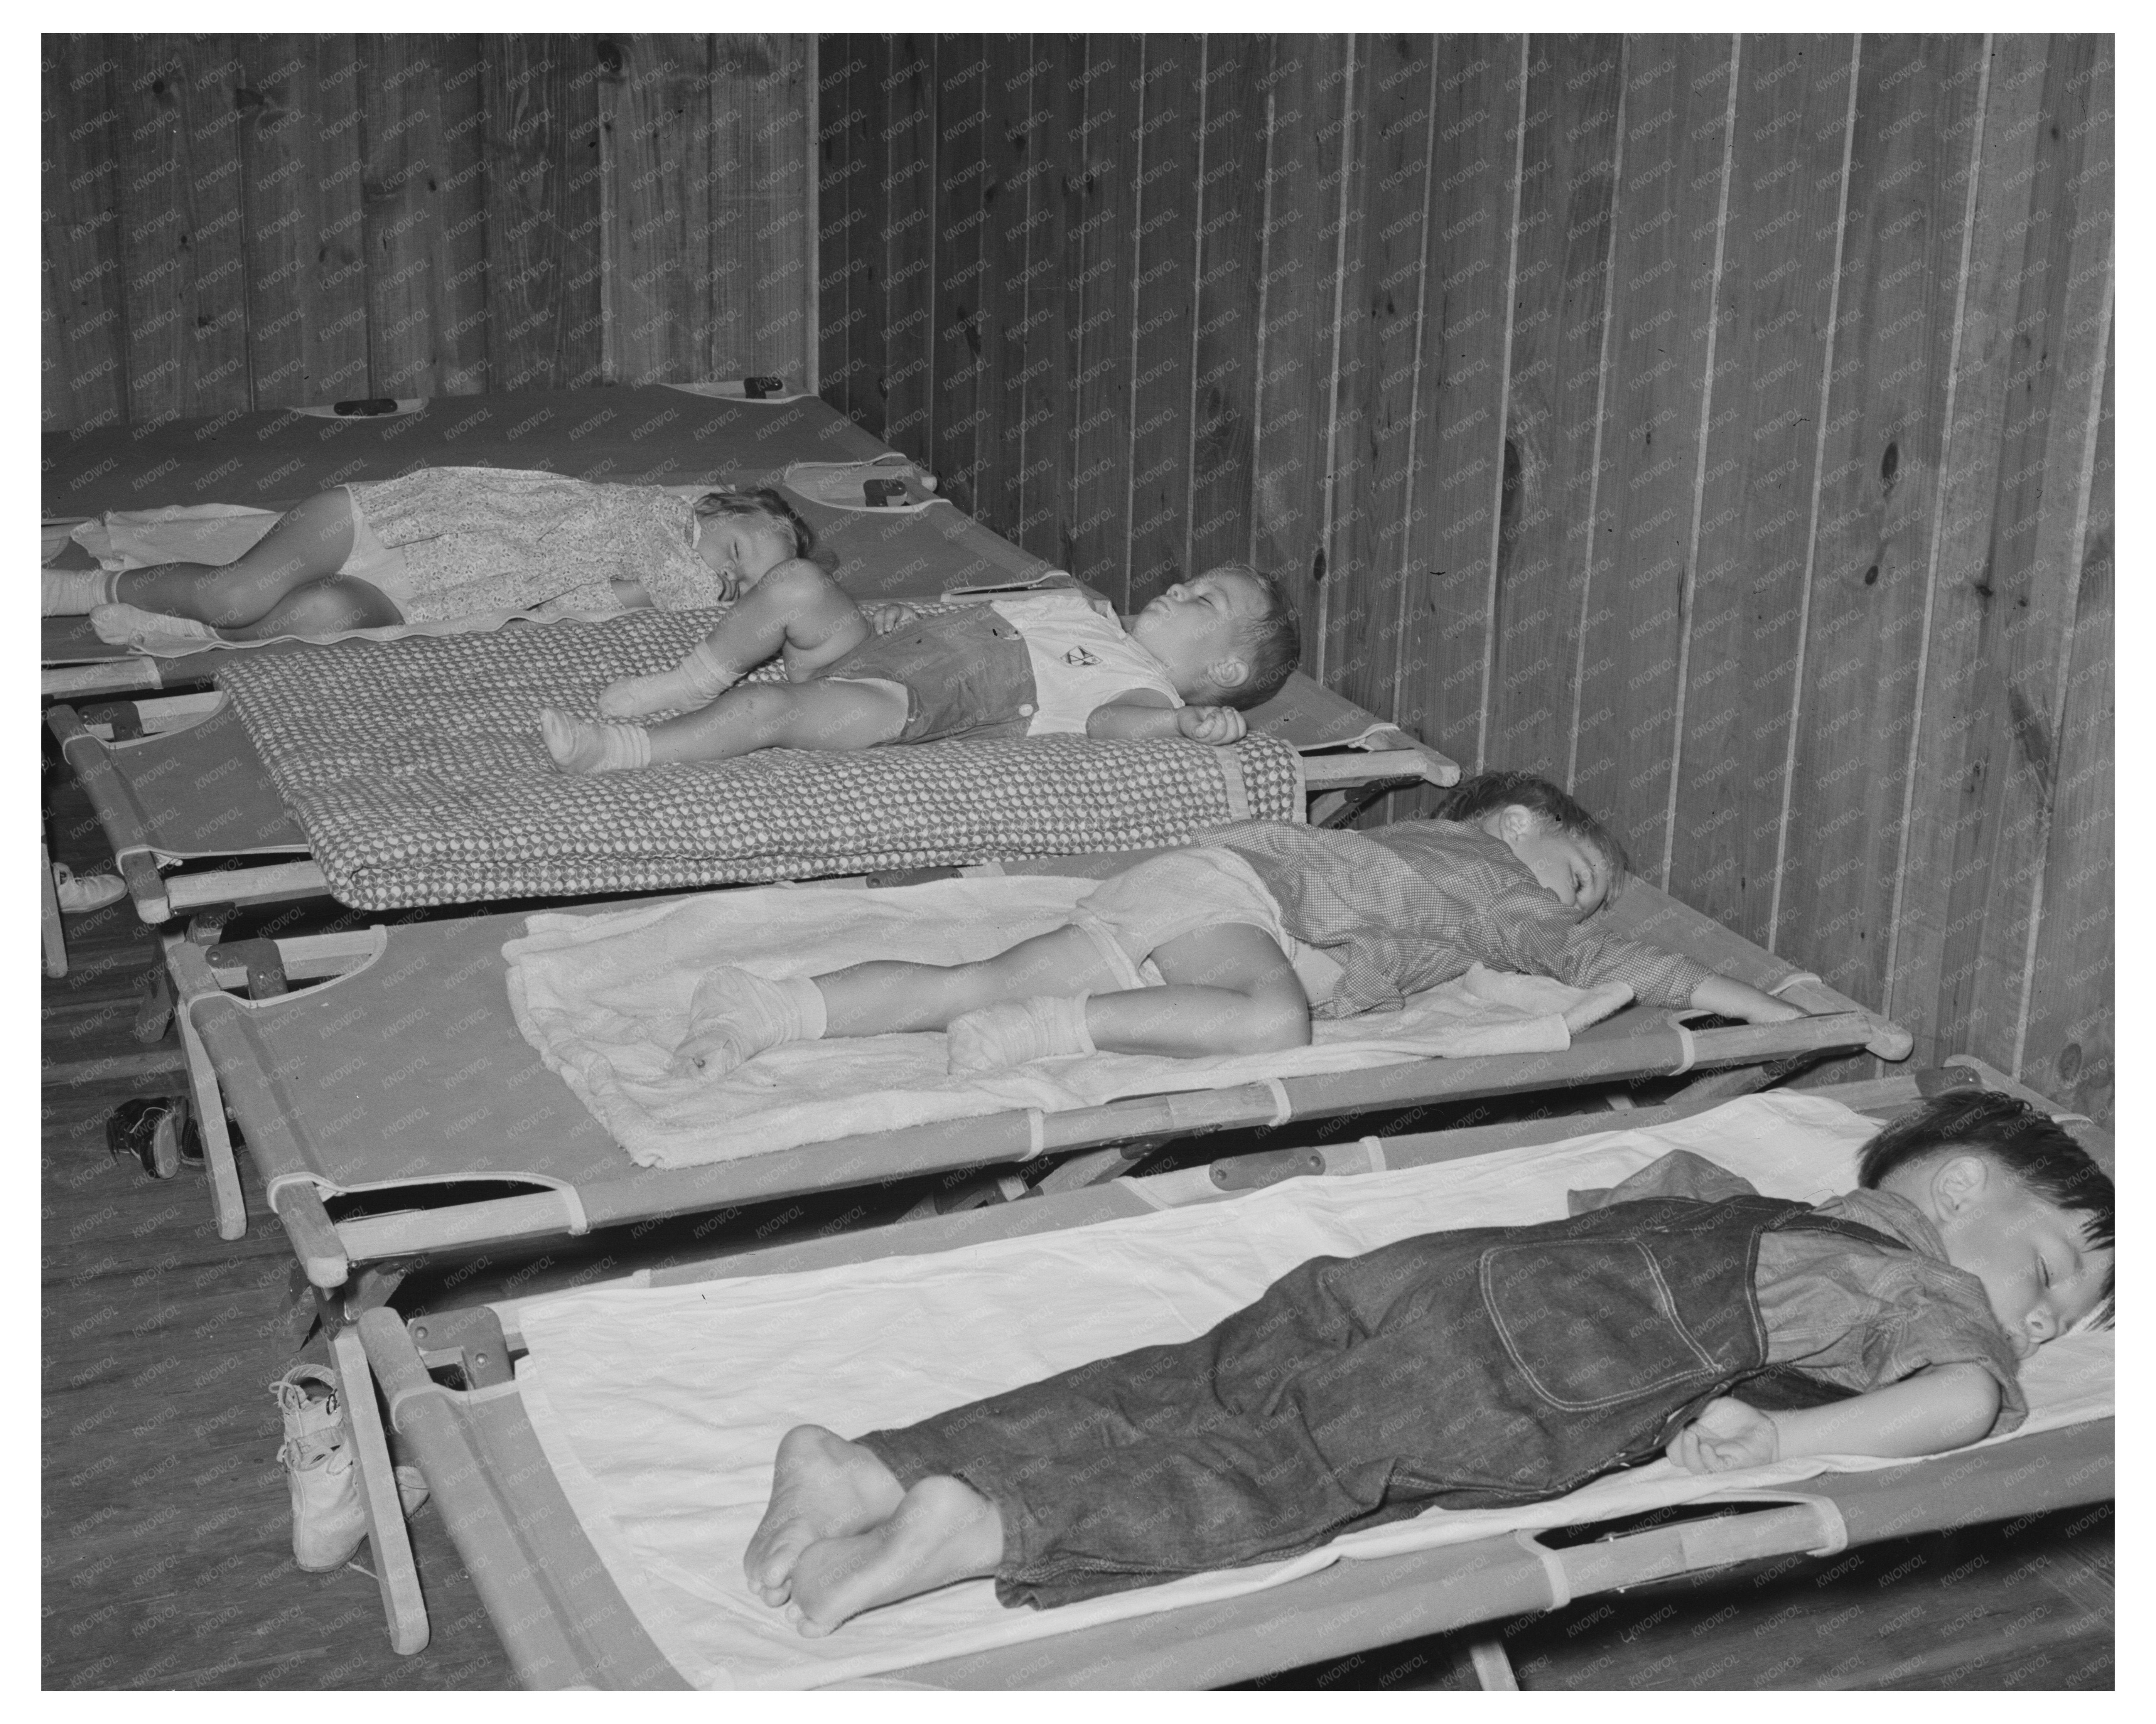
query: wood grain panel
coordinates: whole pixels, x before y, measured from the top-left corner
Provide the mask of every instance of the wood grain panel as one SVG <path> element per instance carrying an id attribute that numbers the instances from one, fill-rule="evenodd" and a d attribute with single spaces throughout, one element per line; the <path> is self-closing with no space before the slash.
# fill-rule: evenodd
<path id="1" fill-rule="evenodd" d="M 1813 564 L 1812 617 L 1799 698 L 1800 721 L 1774 923 L 1766 932 L 1780 949 L 1855 998 L 1884 998 L 1895 880 L 1908 788 L 1908 745 L 1917 714 L 1967 228 L 1965 216 L 1983 69 L 1981 38 L 1864 38 L 1835 344 Z"/>
<path id="2" fill-rule="evenodd" d="M 1717 320 L 1709 415 L 1697 480 L 1697 524 L 1687 592 L 1673 819 L 1666 835 L 1670 889 L 1757 942 L 1768 939 L 1799 664 L 1807 627 L 1825 643 L 1840 639 L 1861 613 L 1831 603 L 1812 608 L 1810 568 L 1826 367 L 1837 341 L 1861 330 L 1861 308 L 1852 305 L 1835 329 L 1844 155 L 1849 146 L 1855 43 L 1846 37 L 1747 36 L 1740 67 L 1721 264 L 1712 314 Z"/>
<path id="3" fill-rule="evenodd" d="M 871 432 L 881 436 L 886 421 L 885 376 L 886 322 L 886 252 L 883 238 L 889 203 L 886 132 L 891 121 L 890 81 L 894 74 L 893 44 L 888 37 L 874 35 L 850 37 L 848 128 L 835 136 L 860 151 L 864 171 L 850 180 L 845 233 L 850 261 L 859 263 L 848 277 L 843 394 L 839 398 L 850 416 Z M 825 253 L 819 261 L 828 269 L 829 256 Z"/>
<path id="4" fill-rule="evenodd" d="M 2094 38 L 1996 40 L 1975 251 L 1987 259 L 1984 280 L 1971 282 L 1976 413 L 1972 459 L 1948 505 L 1952 560 L 1944 562 L 1930 661 L 1940 674 L 1927 688 L 1925 728 L 1934 757 L 1920 767 L 1919 795 L 1935 785 L 1948 794 L 1927 798 L 1916 826 L 1930 854 L 1905 873 L 1903 898 L 1913 967 L 1907 979 L 1918 1017 L 1953 1028 L 1956 1043 L 2006 1066 L 2014 1060 L 2046 808 L 2056 777 L 2052 702 L 2080 560 L 2062 553 L 2058 515 L 2085 464 L 2102 377 L 2102 305 L 2109 258 L 2108 223 L 2083 223 L 2091 141 L 2105 129 L 2092 99 L 2102 51 Z"/>
<path id="5" fill-rule="evenodd" d="M 921 461 L 939 461 L 933 434 L 933 350 L 942 303 L 937 280 L 947 255 L 938 222 L 940 177 L 948 146 L 948 114 L 970 112 L 963 86 L 952 91 L 942 83 L 946 38 L 933 44 L 926 37 L 892 37 L 886 84 L 891 113 L 884 130 L 884 439 Z M 962 490 L 950 495 L 963 510 Z"/>
<path id="6" fill-rule="evenodd" d="M 608 67 L 597 82 L 608 198 L 607 244 L 610 261 L 608 336 L 611 375 L 616 382 L 698 381 L 711 374 L 711 303 L 699 281 L 711 275 L 713 250 L 714 141 L 708 105 L 711 85 L 711 44 L 706 38 L 624 34 L 610 38 L 603 51 Z"/>
<path id="7" fill-rule="evenodd" d="M 850 417 L 858 419 L 858 372 L 850 359 L 849 344 L 855 324 L 866 321 L 866 306 L 853 296 L 868 267 L 859 228 L 872 216 L 866 194 L 870 170 L 866 151 L 867 117 L 862 97 L 871 80 L 863 38 L 832 35 L 822 41 L 814 141 L 819 208 L 815 261 L 819 274 L 818 372 L 821 393 Z"/>
<path id="8" fill-rule="evenodd" d="M 2115 1080 L 2113 869 L 2114 671 L 2113 375 L 2108 365 L 2093 459 L 2071 658 L 2061 710 L 2059 765 L 2045 857 L 2043 904 L 2017 1075 L 2032 1087 L 2102 1121 L 2112 1115 Z"/>
<path id="9" fill-rule="evenodd" d="M 713 287 L 706 291 L 713 330 L 712 376 L 780 375 L 798 388 L 806 381 L 814 246 L 808 230 L 808 138 L 813 95 L 808 86 L 807 43 L 798 36 L 720 36 L 715 46 L 711 118 L 726 151 L 724 168 L 715 161 Z"/>
<path id="10" fill-rule="evenodd" d="M 1301 38 L 1280 47 L 1270 74 L 1258 367 L 1259 422 L 1255 464 L 1253 557 L 1259 567 L 1277 577 L 1301 620 L 1301 669 L 1337 684 L 1329 629 L 1331 593 L 1353 574 L 1337 558 L 1335 524 L 1342 510 L 1353 506 L 1346 482 L 1354 444 L 1340 425 L 1341 382 L 1355 367 L 1348 337 L 1355 307 L 1365 300 L 1365 223 L 1361 189 L 1368 172 L 1358 143 L 1371 50 L 1368 38 Z"/>
<path id="11" fill-rule="evenodd" d="M 1732 75 L 1734 45 L 1728 38 L 1653 38 L 1635 44 L 1627 77 L 1624 167 L 1618 200 L 1608 365 L 1592 564 L 1571 788 L 1584 803 L 1625 834 L 1636 865 L 1651 880 L 1661 874 L 1676 726 L 1684 587 L 1692 550 L 1703 403 L 1707 397 Z"/>
<path id="12" fill-rule="evenodd" d="M 1537 37 L 1532 41 L 1508 390 L 1488 760 L 1493 764 L 1562 779 L 1570 758 L 1570 725 L 1594 478 L 1594 434 L 1599 397 L 1625 44 L 1620 37 Z"/>
<path id="13" fill-rule="evenodd" d="M 366 278 L 362 188 L 360 68 L 354 37 L 281 35 L 241 40 L 237 49 L 243 69 L 235 90 L 245 205 L 254 406 L 265 407 L 326 402 L 364 393 L 367 382 Z"/>
<path id="14" fill-rule="evenodd" d="M 1325 572 L 1322 661 L 1306 646 L 1306 657 L 1329 685 L 1373 711 L 1391 717 L 1397 703 L 1411 531 L 1430 512 L 1420 494 L 1430 470 L 1426 412 L 1422 343 L 1438 70 L 1435 38 L 1425 35 L 1360 38 L 1348 198 L 1350 217 L 1337 345 L 1337 428 L 1319 423 L 1299 457 L 1313 466 L 1331 458 L 1333 531 L 1327 545 L 1345 550 Z M 1335 151 L 1310 164 L 1317 182 L 1328 182 L 1341 171 Z M 1332 355 L 1322 347 L 1311 362 L 1323 377 Z M 1327 298 L 1312 282 L 1302 297 L 1322 305 Z M 1299 418 L 1312 418 L 1303 403 L 1285 396 Z M 1332 262 L 1321 253 L 1310 259 L 1312 271 Z"/>
<path id="15" fill-rule="evenodd" d="M 1129 606 L 1127 507 L 1129 495 L 1135 268 L 1140 44 L 1128 38 L 1095 35 L 1083 38 L 1081 132 L 1073 152 L 1082 185 L 1072 228 L 1074 379 L 1070 447 L 1073 489 L 1067 566 L 1072 573 L 1104 593 L 1121 608 Z"/>
<path id="16" fill-rule="evenodd" d="M 1033 38 L 998 33 L 983 38 L 981 148 L 983 151 L 985 218 L 981 224 L 978 326 L 982 362 L 975 399 L 980 418 L 973 431 L 977 512 L 993 526 L 1014 538 L 1021 507 L 1019 472 L 1024 462 L 1021 394 L 1029 366 L 1045 357 L 1030 351 L 1025 337 L 1028 198 L 1033 179 L 1031 103 Z"/>
<path id="17" fill-rule="evenodd" d="M 490 370 L 497 388 L 572 387 L 597 380 L 603 355 L 600 283 L 603 214 L 600 186 L 598 62 L 582 38 L 515 35 L 485 38 L 483 90 Z"/>
<path id="18" fill-rule="evenodd" d="M 1486 741 L 1485 702 L 1503 455 L 1504 404 L 1517 198 L 1515 177 L 1522 144 L 1523 44 L 1518 37 L 1440 38 L 1437 144 L 1423 339 L 1423 376 L 1435 387 L 1425 419 L 1430 460 L 1419 502 L 1433 513 L 1435 530 L 1425 566 L 1411 569 L 1410 625 L 1404 638 L 1399 716 L 1419 735 L 1435 741 L 1471 769 L 1482 762 Z"/>
<path id="19" fill-rule="evenodd" d="M 1199 206 L 1195 186 L 1204 44 L 1194 36 L 1155 35 L 1144 38 L 1137 162 L 1136 315 L 1131 463 L 1129 605 L 1137 609 L 1186 573 L 1192 413 L 1193 243 Z"/>
<path id="20" fill-rule="evenodd" d="M 1263 205 L 1250 191 L 1265 171 L 1265 82 L 1272 68 L 1274 38 L 1224 34 L 1207 38 L 1197 191 L 1198 218 L 1193 365 L 1191 495 L 1186 566 L 1193 574 L 1251 555 L 1250 498 L 1252 494 Z"/>
<path id="21" fill-rule="evenodd" d="M 120 247 L 127 347 L 128 418 L 137 422 L 216 413 L 248 405 L 244 213 L 233 90 L 237 69 L 232 38 L 146 36 L 116 38 Z"/>
<path id="22" fill-rule="evenodd" d="M 1084 64 L 1084 38 L 1068 34 L 1040 34 L 1032 38 L 1029 102 L 1022 116 L 1026 135 L 1026 208 L 1023 278 L 1024 364 L 1013 374 L 1019 382 L 1015 402 L 1019 454 L 1014 536 L 1021 546 L 1060 567 L 1069 567 L 1074 516 L 1069 444 L 1076 382 L 1072 344 L 1075 259 L 1070 237 L 1084 182 L 1076 156 L 1082 99 L 1074 75 Z"/>
<path id="23" fill-rule="evenodd" d="M 107 38 L 98 36 L 46 36 L 41 59 L 42 311 L 43 417 L 47 429 L 85 428 L 125 416 L 127 403 L 126 306 L 120 194 L 118 61 Z"/>

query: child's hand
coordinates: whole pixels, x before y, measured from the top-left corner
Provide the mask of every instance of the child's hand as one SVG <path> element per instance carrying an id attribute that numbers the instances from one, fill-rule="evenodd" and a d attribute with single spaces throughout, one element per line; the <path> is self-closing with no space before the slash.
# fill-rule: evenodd
<path id="1" fill-rule="evenodd" d="M 1808 1015 L 1803 1008 L 1732 978 L 1714 974 L 1702 980 L 1693 990 L 1689 1003 L 1694 1008 L 1756 1024 L 1764 1024 L 1788 1021 Z"/>
<path id="2" fill-rule="evenodd" d="M 918 613 L 918 607 L 904 602 L 893 602 L 863 608 L 863 614 L 875 634 L 880 635 L 891 632 L 903 626 Z"/>
<path id="3" fill-rule="evenodd" d="M 1710 1401 L 1694 1419 L 1666 1447 L 1665 1454 L 1694 1475 L 1705 1475 L 1767 1465 L 1779 1458 L 1779 1431 L 1771 1416 L 1734 1398 L 1721 1398 Z"/>
<path id="4" fill-rule="evenodd" d="M 1187 706 L 1178 710 L 1176 716 L 1177 727 L 1182 736 L 1222 747 L 1240 740 L 1247 731 L 1247 724 L 1242 714 L 1235 709 L 1215 706 Z"/>

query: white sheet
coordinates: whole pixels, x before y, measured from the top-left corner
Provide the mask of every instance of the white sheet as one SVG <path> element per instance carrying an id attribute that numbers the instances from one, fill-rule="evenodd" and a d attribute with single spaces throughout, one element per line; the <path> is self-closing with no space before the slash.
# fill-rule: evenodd
<path id="1" fill-rule="evenodd" d="M 1434 1227 L 1518 1224 L 1562 1214 L 1566 1189 L 1610 1185 L 1672 1147 L 1701 1152 L 1771 1193 L 1813 1201 L 1854 1185 L 1855 1152 L 1873 1126 L 1833 1101 L 1789 1093 L 1748 1098 L 1651 1132 L 1619 1130 L 1424 1168 L 1285 1183 L 1244 1198 L 1065 1231 L 808 1273 L 670 1288 L 583 1292 L 525 1307 L 520 1386 L 543 1448 L 623 1595 L 683 1676 L 700 1686 L 803 1686 L 838 1681 L 1164 1609 L 1254 1591 L 1339 1561 L 1625 1514 L 1736 1488 L 1770 1488 L 1823 1472 L 1897 1463 L 1818 1458 L 1702 1479 L 1661 1460 L 1548 1503 L 1507 1511 L 1441 1511 L 1348 1537 L 1287 1563 L 1220 1573 L 1048 1611 L 1004 1610 L 988 1582 L 970 1583 L 861 1616 L 825 1640 L 805 1640 L 743 1587 L 740 1557 L 764 1506 L 777 1440 L 794 1423 L 820 1422 L 845 1434 L 905 1423 L 1118 1350 L 1196 1335 L 1312 1255 L 1361 1251 Z M 2111 1336 L 2094 1333 L 2052 1343 L 2024 1369 L 2032 1432 L 2111 1412 Z"/>
<path id="2" fill-rule="evenodd" d="M 1276 1054 L 1190 1060 L 1105 1054 L 1039 1062 L 985 1074 L 951 1075 L 942 1032 L 794 1043 L 771 1049 L 726 1076 L 670 1076 L 665 1065 L 684 1034 L 695 982 L 713 966 L 732 962 L 775 977 L 818 974 L 877 957 L 950 963 L 981 959 L 1062 923 L 1096 882 L 1050 875 L 955 880 L 883 890 L 770 889 L 725 891 L 680 902 L 598 915 L 539 914 L 526 919 L 527 935 L 504 945 L 510 1002 L 525 1037 L 639 1164 L 675 1167 L 777 1151 L 862 1132 L 1029 1108 L 1048 1112 L 1099 1105 L 1122 1096 L 1212 1088 L 1430 1057 L 1561 1050 L 1574 1032 L 1620 1008 L 1631 996 L 1622 984 L 1583 991 L 1549 979 L 1483 971 L 1416 997 L 1404 1011 L 1317 1024 L 1311 1047 Z"/>

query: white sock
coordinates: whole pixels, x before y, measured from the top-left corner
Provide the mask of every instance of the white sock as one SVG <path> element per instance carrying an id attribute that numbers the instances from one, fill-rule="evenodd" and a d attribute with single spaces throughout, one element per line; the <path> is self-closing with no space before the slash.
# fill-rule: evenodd
<path id="1" fill-rule="evenodd" d="M 115 573 L 103 570 L 64 570 L 42 569 L 42 615 L 87 615 L 93 608 L 113 602 Z"/>
<path id="2" fill-rule="evenodd" d="M 825 1001 L 813 978 L 805 977 L 774 980 L 734 966 L 723 966 L 700 978 L 690 1001 L 688 1032 L 675 1053 L 671 1069 L 679 1075 L 697 1071 L 721 1076 L 760 1052 L 788 1041 L 822 1039 L 827 1026 Z"/>
<path id="3" fill-rule="evenodd" d="M 1090 993 L 1072 996 L 1040 996 L 1000 1003 L 958 1017 L 948 1025 L 949 1070 L 954 1072 L 990 1070 L 1047 1058 L 1097 1051 L 1087 1029 L 1086 1009 Z"/>
<path id="4" fill-rule="evenodd" d="M 639 717 L 665 711 L 691 710 L 707 705 L 738 680 L 738 675 L 725 665 L 706 642 L 700 642 L 672 671 L 618 679 L 602 691 L 598 707 L 602 716 L 611 720 Z"/>
<path id="5" fill-rule="evenodd" d="M 634 726 L 593 724 L 569 717 L 548 707 L 541 711 L 540 725 L 544 743 L 557 766 L 565 772 L 587 774 L 648 767 L 652 760 L 649 731 Z"/>

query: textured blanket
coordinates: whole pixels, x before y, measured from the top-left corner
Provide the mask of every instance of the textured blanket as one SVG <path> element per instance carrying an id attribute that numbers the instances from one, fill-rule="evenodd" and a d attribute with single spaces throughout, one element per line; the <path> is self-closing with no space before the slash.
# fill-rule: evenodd
<path id="1" fill-rule="evenodd" d="M 1318 1023 L 1312 1045 L 1272 1054 L 1188 1059 L 1105 1053 L 1034 1062 L 993 1071 L 951 1074 L 942 1033 L 910 1033 L 793 1043 L 770 1049 L 725 1077 L 670 1075 L 666 1064 L 687 1029 L 689 1002 L 700 976 L 724 962 L 775 977 L 819 974 L 875 958 L 947 963 L 973 962 L 1061 925 L 1097 882 L 1050 875 L 940 881 L 896 890 L 731 892 L 597 915 L 543 914 L 528 918 L 526 936 L 504 946 L 510 1003 L 524 1036 L 638 1162 L 680 1167 L 778 1151 L 862 1133 L 1028 1108 L 1047 1113 L 1100 1105 L 1125 1096 L 1209 1089 L 1429 1058 L 1556 1050 L 1631 998 L 1623 983 L 1582 991 L 1548 977 L 1501 974 L 1481 968 L 1412 998 L 1404 1010 Z"/>
<path id="2" fill-rule="evenodd" d="M 609 621 L 290 651 L 229 666 L 219 674 L 277 790 L 301 825 L 334 895 L 359 909 L 653 890 L 1168 845 L 1234 818 L 1301 818 L 1301 768 L 1292 747 L 1256 735 L 1227 750 L 1183 741 L 1111 743 L 1078 737 L 940 744 L 837 754 L 770 750 L 738 760 L 574 778 L 555 772 L 540 742 L 536 716 L 542 705 L 594 717 L 598 692 L 614 677 L 668 669 L 714 625 L 714 613 L 640 613 Z"/>

